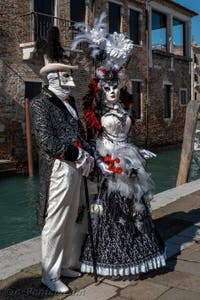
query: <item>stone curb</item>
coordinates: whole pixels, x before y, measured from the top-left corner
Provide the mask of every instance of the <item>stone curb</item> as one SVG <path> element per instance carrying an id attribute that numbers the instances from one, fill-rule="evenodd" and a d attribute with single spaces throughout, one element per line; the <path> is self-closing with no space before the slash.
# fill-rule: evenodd
<path id="1" fill-rule="evenodd" d="M 151 206 L 153 210 L 156 209 L 158 209 L 171 203 L 181 198 L 189 195 L 200 190 L 200 179 L 184 184 L 180 186 L 170 189 L 160 193 L 156 194 L 151 202 Z"/>

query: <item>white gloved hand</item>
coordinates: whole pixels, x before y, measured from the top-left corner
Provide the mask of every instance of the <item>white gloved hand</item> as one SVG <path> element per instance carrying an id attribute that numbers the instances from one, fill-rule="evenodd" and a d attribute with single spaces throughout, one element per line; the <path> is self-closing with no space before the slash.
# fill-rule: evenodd
<path id="1" fill-rule="evenodd" d="M 77 169 L 81 168 L 85 163 L 87 159 L 90 156 L 89 153 L 79 148 L 79 153 L 78 157 L 75 162 L 75 165 Z"/>
<path id="2" fill-rule="evenodd" d="M 108 169 L 108 165 L 106 163 L 102 162 L 101 161 L 98 165 L 98 166 L 101 170 L 102 174 L 105 176 L 112 175 L 113 173 L 113 171 L 109 170 Z"/>
<path id="3" fill-rule="evenodd" d="M 143 157 L 145 159 L 155 158 L 157 155 L 154 153 L 148 150 L 144 149 L 140 149 L 139 151 L 140 153 Z"/>
<path id="4" fill-rule="evenodd" d="M 83 176 L 88 177 L 94 166 L 94 158 L 91 156 L 89 156 L 82 167 L 82 171 L 83 169 L 82 174 Z"/>
<path id="5" fill-rule="evenodd" d="M 75 165 L 77 169 L 82 169 L 82 175 L 88 177 L 89 174 L 94 166 L 94 158 L 91 156 L 90 156 L 88 152 L 84 151 L 84 150 L 79 148 L 79 154 L 77 160 L 75 161 Z"/>

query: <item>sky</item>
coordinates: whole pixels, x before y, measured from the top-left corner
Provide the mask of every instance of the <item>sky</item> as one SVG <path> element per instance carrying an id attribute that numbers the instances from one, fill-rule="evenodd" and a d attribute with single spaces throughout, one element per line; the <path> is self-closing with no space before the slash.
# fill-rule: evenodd
<path id="1" fill-rule="evenodd" d="M 200 0 L 173 0 L 173 1 L 178 3 L 198 13 L 199 15 L 192 18 L 192 37 L 196 43 L 200 45 Z"/>

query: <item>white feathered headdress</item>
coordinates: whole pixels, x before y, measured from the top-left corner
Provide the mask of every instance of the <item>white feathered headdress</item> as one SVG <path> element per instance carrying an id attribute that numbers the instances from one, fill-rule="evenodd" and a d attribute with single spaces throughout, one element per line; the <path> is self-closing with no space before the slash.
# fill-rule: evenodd
<path id="1" fill-rule="evenodd" d="M 77 23 L 76 26 L 80 33 L 76 36 L 72 44 L 72 50 L 75 50 L 80 42 L 87 42 L 91 50 L 91 54 L 92 58 L 101 62 L 101 67 L 97 69 L 97 76 L 100 78 L 104 78 L 106 72 L 111 72 L 113 71 L 118 72 L 118 77 L 124 76 L 123 75 L 122 69 L 126 63 L 132 51 L 133 47 L 133 42 L 129 39 L 122 33 L 115 32 L 112 34 L 108 33 L 107 25 L 105 22 L 106 14 L 102 13 L 99 18 L 100 19 L 95 19 L 93 29 L 83 23 Z"/>

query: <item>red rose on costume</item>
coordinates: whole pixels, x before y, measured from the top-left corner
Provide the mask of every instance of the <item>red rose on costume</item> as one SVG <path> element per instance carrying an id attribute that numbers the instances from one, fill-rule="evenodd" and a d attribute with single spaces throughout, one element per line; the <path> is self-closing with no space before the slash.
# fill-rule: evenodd
<path id="1" fill-rule="evenodd" d="M 111 155 L 108 155 L 104 157 L 104 162 L 109 163 L 108 166 L 108 168 L 106 168 L 114 173 L 119 174 L 121 174 L 123 170 L 121 167 L 117 167 L 113 164 L 115 163 L 119 164 L 120 163 L 120 159 L 118 158 L 112 159 Z"/>

